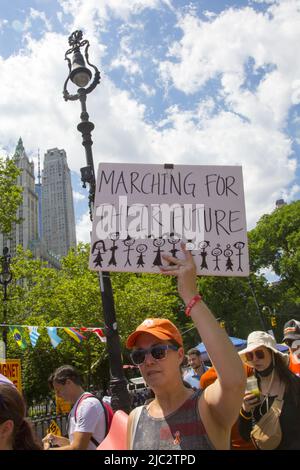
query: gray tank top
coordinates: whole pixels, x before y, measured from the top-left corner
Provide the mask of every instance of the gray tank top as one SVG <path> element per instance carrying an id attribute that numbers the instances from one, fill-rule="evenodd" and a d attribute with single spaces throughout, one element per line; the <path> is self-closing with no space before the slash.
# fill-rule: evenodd
<path id="1" fill-rule="evenodd" d="M 163 418 L 154 418 L 150 416 L 145 405 L 143 408 L 137 425 L 132 448 L 134 450 L 210 450 L 215 449 L 209 439 L 201 419 L 198 409 L 198 401 L 202 391 L 198 389 L 178 410 Z"/>

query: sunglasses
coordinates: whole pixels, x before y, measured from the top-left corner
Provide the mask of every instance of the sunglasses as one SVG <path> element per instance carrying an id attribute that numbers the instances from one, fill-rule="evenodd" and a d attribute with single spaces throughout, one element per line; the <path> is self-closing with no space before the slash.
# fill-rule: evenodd
<path id="1" fill-rule="evenodd" d="M 137 349 L 131 352 L 130 356 L 132 361 L 135 365 L 141 365 L 145 360 L 146 355 L 150 353 L 151 354 L 153 359 L 158 360 L 165 359 L 167 350 L 171 350 L 176 351 L 178 350 L 178 347 L 171 345 L 155 345 L 147 349 Z"/>
<path id="2" fill-rule="evenodd" d="M 248 362 L 252 362 L 254 358 L 255 355 L 256 359 L 263 359 L 265 358 L 265 354 L 263 350 L 259 349 L 253 352 L 247 352 L 245 355 Z"/>

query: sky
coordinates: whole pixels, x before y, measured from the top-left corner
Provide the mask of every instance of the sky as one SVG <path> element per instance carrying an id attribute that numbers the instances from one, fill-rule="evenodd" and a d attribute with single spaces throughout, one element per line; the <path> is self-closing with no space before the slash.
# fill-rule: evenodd
<path id="1" fill-rule="evenodd" d="M 11 156 L 21 135 L 28 157 L 37 163 L 38 150 L 42 158 L 47 149 L 56 147 L 65 149 L 72 177 L 78 241 L 89 242 L 91 226 L 88 210 L 88 190 L 81 187 L 80 168 L 86 165 L 80 134 L 76 128 L 80 118 L 80 105 L 78 101 L 64 101 L 62 91 L 69 71 L 64 56 L 68 46 L 68 36 L 79 28 L 90 42 L 89 59 L 101 70 L 101 82 L 88 97 L 87 104 L 90 120 L 96 125 L 92 135 L 95 168 L 99 162 L 204 165 L 243 165 L 247 226 L 252 229 L 261 216 L 274 210 L 276 200 L 282 198 L 287 202 L 299 199 L 300 187 L 299 153 L 300 139 L 300 0 L 236 1 L 206 0 L 0 0 L 0 153 Z M 77 89 L 71 87 L 70 92 L 75 93 Z"/>

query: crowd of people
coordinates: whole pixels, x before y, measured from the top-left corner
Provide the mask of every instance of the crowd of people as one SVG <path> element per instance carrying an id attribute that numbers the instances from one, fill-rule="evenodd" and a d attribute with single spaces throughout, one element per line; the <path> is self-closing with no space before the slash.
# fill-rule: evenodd
<path id="1" fill-rule="evenodd" d="M 192 254 L 182 244 L 183 260 L 170 256 L 163 256 L 169 265 L 161 268 L 162 274 L 177 276 L 178 293 L 186 306 L 186 313 L 192 320 L 206 347 L 212 366 L 208 369 L 202 361 L 198 349 L 191 349 L 185 356 L 182 336 L 175 324 L 165 318 L 149 318 L 143 321 L 127 339 L 126 346 L 131 352 L 132 363 L 137 366 L 148 387 L 143 396 L 136 396 L 128 419 L 127 438 L 127 449 L 142 450 L 269 449 L 300 449 L 300 322 L 291 319 L 284 327 L 284 341 L 289 349 L 289 354 L 283 354 L 277 349 L 274 337 L 266 332 L 254 331 L 248 336 L 246 348 L 238 353 L 197 290 L 195 265 Z M 68 422 L 68 437 L 46 434 L 42 443 L 38 441 L 27 418 L 24 400 L 14 385 L 4 377 L 0 377 L 0 450 L 95 450 L 105 437 L 107 429 L 106 412 L 102 401 L 84 390 L 80 375 L 73 366 L 65 365 L 55 370 L 48 382 L 58 397 L 71 404 Z M 251 378 L 251 389 L 247 385 L 247 377 Z"/>

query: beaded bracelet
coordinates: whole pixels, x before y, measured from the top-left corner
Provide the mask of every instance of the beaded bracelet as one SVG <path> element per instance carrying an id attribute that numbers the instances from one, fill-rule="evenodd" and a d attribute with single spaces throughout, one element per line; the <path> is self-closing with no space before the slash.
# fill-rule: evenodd
<path id="1" fill-rule="evenodd" d="M 185 312 L 186 315 L 189 316 L 192 309 L 197 302 L 202 300 L 202 296 L 200 294 L 196 294 L 190 301 L 186 307 Z"/>
<path id="2" fill-rule="evenodd" d="M 240 410 L 240 414 L 244 419 L 249 420 L 253 417 L 251 416 L 245 416 L 243 413 L 242 407 Z"/>

